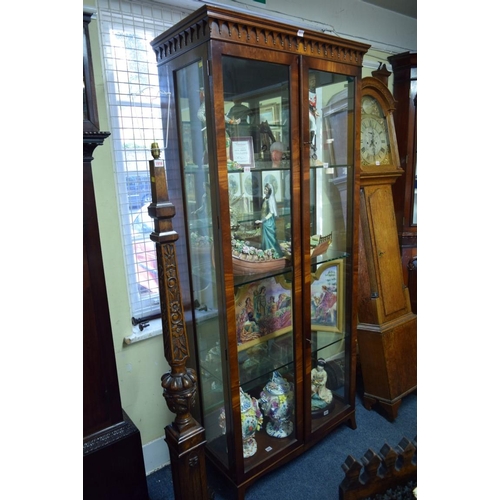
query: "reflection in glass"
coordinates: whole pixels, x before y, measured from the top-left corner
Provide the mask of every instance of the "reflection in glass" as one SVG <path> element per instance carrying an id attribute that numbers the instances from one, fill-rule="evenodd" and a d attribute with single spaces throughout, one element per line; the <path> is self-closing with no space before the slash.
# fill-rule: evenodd
<path id="1" fill-rule="evenodd" d="M 416 226 L 417 224 L 417 128 L 415 125 L 414 136 L 414 175 L 413 197 L 412 212 L 412 224 Z M 417 68 L 412 68 L 411 73 L 411 77 L 415 79 L 415 80 L 411 82 L 411 95 L 414 96 L 412 103 L 414 108 L 415 116 L 414 123 L 417 124 L 417 83 L 416 79 L 417 75 Z"/>
<path id="2" fill-rule="evenodd" d="M 212 257 L 214 241 L 210 179 L 208 168 L 205 104 L 202 74 L 198 62 L 176 71 L 176 83 L 180 93 L 177 101 L 183 171 L 184 198 L 187 206 L 185 211 L 189 230 L 188 237 L 194 312 L 198 355 L 200 370 L 199 377 L 202 411 L 207 441 L 207 446 L 225 449 L 225 426 L 221 424 L 225 401 L 223 390 L 222 354 L 219 319 L 217 308 L 218 295 Z"/>
<path id="3" fill-rule="evenodd" d="M 309 234 L 311 246 L 311 291 L 310 295 L 311 341 L 311 409 L 314 425 L 321 425 L 322 419 L 335 412 L 339 412 L 348 405 L 348 389 L 344 383 L 346 338 L 350 334 L 346 311 L 346 272 L 352 251 L 348 244 L 352 239 L 345 229 L 350 226 L 352 194 L 354 86 L 351 78 L 322 71 L 309 70 L 309 101 L 308 105 L 311 143 L 310 156 L 310 193 Z"/>
<path id="4" fill-rule="evenodd" d="M 238 346 L 239 378 L 244 392 L 257 399 L 266 422 L 256 436 L 266 434 L 279 441 L 294 437 L 296 430 L 294 405 L 295 389 L 292 294 L 293 290 L 290 274 L 292 263 L 290 183 L 289 67 L 277 64 L 223 56 L 225 129 L 231 234 L 232 267 L 235 284 L 235 302 L 236 334 Z M 277 453 L 285 444 L 275 443 L 271 453 Z"/>
<path id="5" fill-rule="evenodd" d="M 417 225 L 417 164 L 415 163 L 415 175 L 414 179 L 413 198 L 413 206 L 412 223 L 413 225 Z M 416 152 L 415 154 L 415 161 L 416 163 Z"/>

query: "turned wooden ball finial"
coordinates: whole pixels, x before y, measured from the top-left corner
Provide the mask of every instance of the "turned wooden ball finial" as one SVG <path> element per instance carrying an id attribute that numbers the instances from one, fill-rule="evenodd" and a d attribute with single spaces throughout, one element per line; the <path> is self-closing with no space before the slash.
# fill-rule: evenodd
<path id="1" fill-rule="evenodd" d="M 161 151 L 159 147 L 158 143 L 154 142 L 151 145 L 151 153 L 154 159 L 159 159 L 161 154 Z"/>

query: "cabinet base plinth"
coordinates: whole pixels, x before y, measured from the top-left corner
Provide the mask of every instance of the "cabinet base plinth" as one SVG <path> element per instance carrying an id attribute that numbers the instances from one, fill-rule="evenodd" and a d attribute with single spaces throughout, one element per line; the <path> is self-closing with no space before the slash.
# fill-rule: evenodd
<path id="1" fill-rule="evenodd" d="M 363 405 L 367 410 L 371 410 L 375 406 L 380 409 L 380 413 L 388 420 L 392 422 L 396 419 L 403 397 L 412 392 L 417 390 L 416 386 L 404 394 L 392 401 L 388 401 L 366 393 L 363 394 Z"/>
<path id="2" fill-rule="evenodd" d="M 165 427 L 165 432 L 166 436 L 165 440 L 168 446 L 170 455 L 175 498 L 181 500 L 190 500 L 194 498 L 201 500 L 208 500 L 213 498 L 213 492 L 210 491 L 207 485 L 205 454 L 205 429 L 197 424 L 185 432 L 179 433 L 172 425 Z M 189 477 L 189 481 L 185 480 Z"/>

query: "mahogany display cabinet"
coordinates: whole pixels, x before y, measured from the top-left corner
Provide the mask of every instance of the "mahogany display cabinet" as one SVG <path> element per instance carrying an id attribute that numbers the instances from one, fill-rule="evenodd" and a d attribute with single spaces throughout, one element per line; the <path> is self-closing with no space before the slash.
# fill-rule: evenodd
<path id="1" fill-rule="evenodd" d="M 198 376 L 199 395 L 194 413 L 206 430 L 206 456 L 233 486 L 240 499 L 253 481 L 306 450 L 343 422 L 355 428 L 355 380 L 357 257 L 359 208 L 359 154 L 356 147 L 359 136 L 361 67 L 367 45 L 220 8 L 204 6 L 151 42 L 157 58 L 164 129 L 165 161 L 169 198 L 177 211 L 172 223 L 178 235 L 177 262 L 183 297 L 183 312 Z"/>

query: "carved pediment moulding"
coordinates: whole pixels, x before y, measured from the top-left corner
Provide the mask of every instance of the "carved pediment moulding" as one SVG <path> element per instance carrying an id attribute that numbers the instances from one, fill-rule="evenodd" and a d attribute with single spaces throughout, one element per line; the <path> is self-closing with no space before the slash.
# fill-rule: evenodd
<path id="1" fill-rule="evenodd" d="M 242 14 L 240 19 L 234 19 L 235 13 L 232 13 L 233 19 L 227 19 L 223 11 L 219 12 L 215 9 L 209 10 L 205 7 L 185 19 L 185 23 L 180 27 L 168 31 L 159 37 L 152 41 L 156 55 L 157 62 L 188 50 L 210 38 L 215 40 L 228 41 L 247 45 L 271 48 L 275 50 L 307 55 L 316 55 L 329 58 L 338 62 L 359 65 L 366 50 L 365 46 L 353 41 L 338 38 L 338 45 L 334 37 L 317 32 L 298 29 L 262 18 L 258 24 Z"/>

